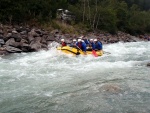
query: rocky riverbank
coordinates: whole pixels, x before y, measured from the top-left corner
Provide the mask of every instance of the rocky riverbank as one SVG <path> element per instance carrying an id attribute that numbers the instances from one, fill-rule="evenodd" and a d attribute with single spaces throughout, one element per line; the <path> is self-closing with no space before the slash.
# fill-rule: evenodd
<path id="1" fill-rule="evenodd" d="M 63 38 L 65 39 L 67 43 L 71 43 L 72 39 L 77 38 L 82 35 L 66 34 L 64 34 L 60 31 L 59 30 L 47 31 L 43 29 L 34 28 L 18 26 L 2 25 L 1 23 L 0 28 L 0 55 L 6 55 L 10 53 L 14 53 L 29 52 L 33 52 L 41 50 L 48 50 L 48 46 L 52 41 L 60 42 L 60 39 Z M 132 35 L 121 32 L 118 32 L 116 35 L 112 35 L 108 33 L 90 33 L 86 34 L 87 38 L 100 38 L 103 44 L 113 43 L 122 42 L 135 42 L 144 40 L 145 41 L 149 40 L 149 36 L 147 39 L 145 36 L 141 35 L 138 37 L 132 36 Z"/>

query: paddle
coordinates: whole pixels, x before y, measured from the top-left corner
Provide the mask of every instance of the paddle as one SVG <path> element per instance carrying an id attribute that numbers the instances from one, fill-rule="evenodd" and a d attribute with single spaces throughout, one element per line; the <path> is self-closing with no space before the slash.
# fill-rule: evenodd
<path id="1" fill-rule="evenodd" d="M 76 44 L 77 50 L 77 51 L 76 55 L 80 55 L 79 49 L 80 50 L 81 50 Z"/>
<path id="2" fill-rule="evenodd" d="M 98 56 L 95 50 L 92 50 L 92 52 L 93 56 L 98 57 Z"/>

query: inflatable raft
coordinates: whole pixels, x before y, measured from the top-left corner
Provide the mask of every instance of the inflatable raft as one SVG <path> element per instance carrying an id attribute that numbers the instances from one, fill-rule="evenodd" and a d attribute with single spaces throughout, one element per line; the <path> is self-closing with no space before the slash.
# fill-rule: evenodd
<path id="1" fill-rule="evenodd" d="M 57 50 L 59 50 L 67 54 L 80 55 L 84 55 L 84 52 L 80 49 L 76 47 L 65 46 L 63 47 L 58 47 Z M 100 51 L 96 51 L 96 53 L 98 56 L 102 56 L 103 55 L 103 51 L 101 49 Z M 92 50 L 91 49 L 87 49 L 86 53 L 88 54 L 86 55 L 92 55 Z"/>

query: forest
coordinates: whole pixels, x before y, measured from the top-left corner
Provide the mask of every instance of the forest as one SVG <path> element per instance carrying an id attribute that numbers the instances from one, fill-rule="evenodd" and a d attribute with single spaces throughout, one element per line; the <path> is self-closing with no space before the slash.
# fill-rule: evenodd
<path id="1" fill-rule="evenodd" d="M 24 24 L 32 22 L 44 23 L 48 23 L 54 20 L 56 20 L 56 11 L 61 8 L 63 9 L 67 9 L 72 12 L 73 12 L 76 17 L 75 21 L 69 24 L 76 25 L 82 25 L 86 26 L 87 29 L 93 31 L 98 30 L 102 30 L 107 31 L 111 33 L 116 33 L 116 31 L 121 30 L 119 31 L 127 32 L 131 34 L 135 34 L 150 33 L 150 0 L 19 0 L 21 1 L 15 0 L 0 0 L 0 23 L 9 24 L 20 24 L 20 23 Z"/>

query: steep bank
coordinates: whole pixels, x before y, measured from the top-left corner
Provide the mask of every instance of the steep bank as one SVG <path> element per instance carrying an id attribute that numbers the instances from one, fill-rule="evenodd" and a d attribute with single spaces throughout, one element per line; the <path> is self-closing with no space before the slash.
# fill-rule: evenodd
<path id="1" fill-rule="evenodd" d="M 83 34 L 76 35 L 74 34 L 67 34 L 63 33 L 59 30 L 48 31 L 43 29 L 32 27 L 13 26 L 7 25 L 2 25 L 1 23 L 0 28 L 0 55 L 5 55 L 11 53 L 29 52 L 33 52 L 41 50 L 48 50 L 48 45 L 53 41 L 60 42 L 61 37 L 62 38 L 66 39 L 67 44 L 68 43 L 71 43 L 72 39 L 77 38 Z M 120 32 L 119 31 L 116 35 L 112 35 L 108 33 L 92 33 L 88 32 L 90 33 L 86 33 L 87 38 L 100 38 L 103 44 L 113 43 L 122 42 L 132 42 L 143 41 L 141 40 L 147 41 L 149 37 L 142 36 L 136 37 L 126 33 Z"/>

